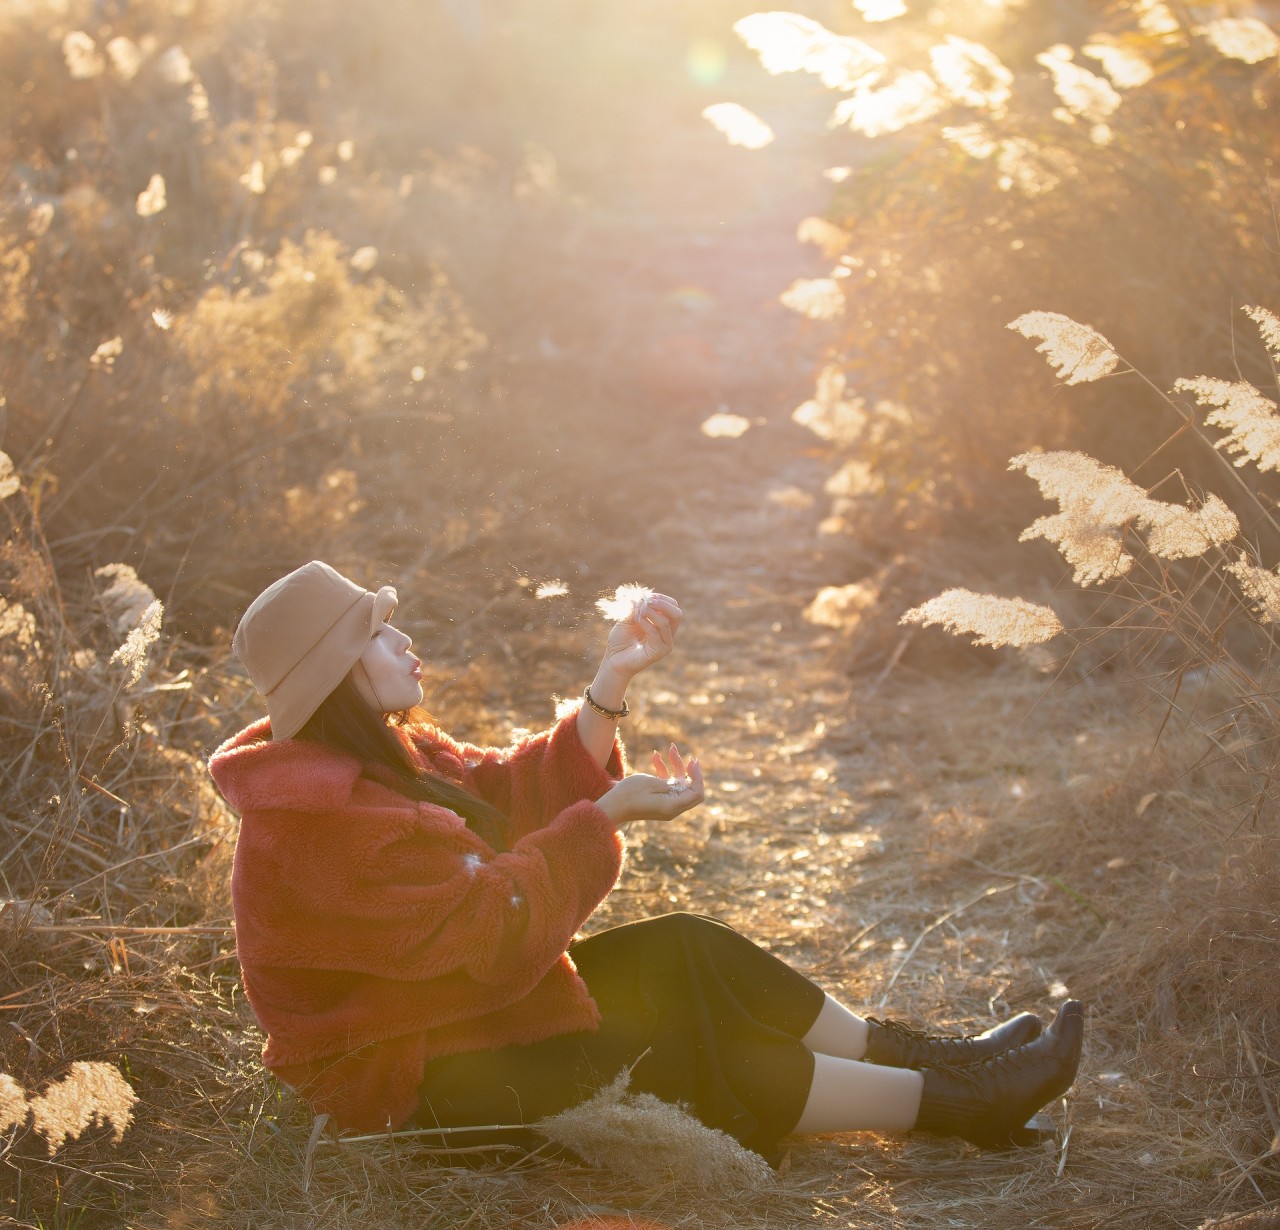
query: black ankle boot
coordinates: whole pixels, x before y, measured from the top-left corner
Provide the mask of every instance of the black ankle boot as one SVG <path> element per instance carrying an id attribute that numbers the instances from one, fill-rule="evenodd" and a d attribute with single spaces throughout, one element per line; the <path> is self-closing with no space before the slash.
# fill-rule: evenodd
<path id="1" fill-rule="evenodd" d="M 1030 1013 L 1021 1014 L 981 1034 L 964 1036 L 940 1036 L 913 1029 L 899 1022 L 868 1018 L 870 1026 L 864 1060 L 882 1065 L 914 1069 L 943 1066 L 964 1066 L 977 1063 L 1028 1043 L 1040 1035 L 1043 1025 L 1038 1017 Z"/>
<path id="2" fill-rule="evenodd" d="M 1080 1001 L 1068 1000 L 1061 1006 L 1051 1026 L 1036 1040 L 985 1061 L 960 1068 L 942 1067 L 925 1069 L 923 1095 L 915 1130 L 958 1136 L 982 1147 L 1001 1148 L 1035 1142 L 1036 1134 L 1025 1128 L 1026 1121 L 1046 1104 L 1063 1094 L 1073 1083 L 1080 1059 L 1083 1036 L 1083 1009 Z"/>

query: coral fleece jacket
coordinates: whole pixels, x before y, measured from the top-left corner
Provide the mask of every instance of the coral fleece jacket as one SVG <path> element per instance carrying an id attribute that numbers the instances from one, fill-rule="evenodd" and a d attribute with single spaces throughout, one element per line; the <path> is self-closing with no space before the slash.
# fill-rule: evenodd
<path id="1" fill-rule="evenodd" d="M 621 836 L 595 802 L 625 771 L 620 745 L 603 769 L 583 747 L 571 713 L 549 731 L 500 750 L 460 745 L 435 727 L 415 727 L 411 737 L 427 768 L 470 789 L 510 817 L 505 851 L 497 853 L 450 810 L 408 798 L 362 775 L 359 761 L 344 753 L 302 740 L 271 741 L 268 721 L 255 723 L 219 747 L 208 764 L 217 786 L 241 817 L 231 884 L 238 953 L 246 995 L 267 1037 L 263 1062 L 343 1130 L 378 1131 L 401 1126 L 414 1112 L 424 1063 L 440 1055 L 526 1043 L 599 1026 L 599 1011 L 565 951 L 576 931 L 610 892 L 622 868 Z"/>

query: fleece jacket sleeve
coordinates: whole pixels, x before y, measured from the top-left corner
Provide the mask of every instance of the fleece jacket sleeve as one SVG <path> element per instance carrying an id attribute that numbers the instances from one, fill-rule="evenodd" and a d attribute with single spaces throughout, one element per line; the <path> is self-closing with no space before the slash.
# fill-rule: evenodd
<path id="1" fill-rule="evenodd" d="M 420 733 L 413 740 L 433 769 L 453 777 L 510 817 L 512 843 L 547 824 L 570 805 L 585 800 L 595 801 L 627 773 L 625 750 L 616 740 L 607 763 L 602 767 L 584 746 L 578 733 L 576 708 L 558 721 L 550 730 L 527 738 L 505 749 L 485 748 L 458 742 L 434 727 Z"/>
<path id="2" fill-rule="evenodd" d="M 390 807 L 351 806 L 323 814 L 278 812 L 259 815 L 241 827 L 234 883 L 239 941 L 259 963 L 297 968 L 338 969 L 411 981 L 450 975 L 508 988 L 512 999 L 526 993 L 563 954 L 574 934 L 612 889 L 622 866 L 622 839 L 606 815 L 586 799 L 571 804 L 497 855 L 450 811 L 427 804 Z"/>

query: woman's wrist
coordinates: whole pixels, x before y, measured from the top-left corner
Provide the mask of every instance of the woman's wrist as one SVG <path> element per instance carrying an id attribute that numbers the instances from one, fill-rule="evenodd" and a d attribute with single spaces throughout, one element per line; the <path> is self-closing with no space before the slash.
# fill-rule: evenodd
<path id="1" fill-rule="evenodd" d="M 619 711 L 624 710 L 626 693 L 631 678 L 602 665 L 589 685 L 591 698 L 598 707 L 608 710 Z"/>

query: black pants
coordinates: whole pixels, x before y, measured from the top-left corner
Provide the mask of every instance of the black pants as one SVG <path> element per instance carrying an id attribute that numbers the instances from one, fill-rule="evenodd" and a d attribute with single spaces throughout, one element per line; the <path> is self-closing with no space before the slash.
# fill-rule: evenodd
<path id="1" fill-rule="evenodd" d="M 414 1122 L 418 1127 L 532 1123 L 578 1103 L 631 1067 L 630 1089 L 684 1104 L 706 1125 L 722 1130 L 767 1157 L 798 1121 L 808 1095 L 814 1068 L 812 1055 L 800 1040 L 816 1019 L 825 997 L 822 989 L 726 925 L 701 915 L 675 913 L 607 930 L 570 946 L 570 953 L 604 1018 L 599 1031 L 567 1033 L 535 1044 L 447 1056 L 427 1063 Z M 518 1143 L 531 1144 L 538 1138 L 521 1133 Z"/>

